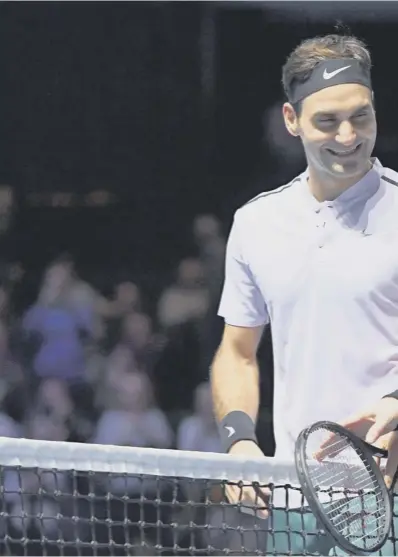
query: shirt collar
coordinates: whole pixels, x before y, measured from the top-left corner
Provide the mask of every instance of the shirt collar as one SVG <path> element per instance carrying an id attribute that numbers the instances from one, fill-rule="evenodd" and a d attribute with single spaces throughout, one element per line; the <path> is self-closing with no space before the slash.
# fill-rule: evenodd
<path id="1" fill-rule="evenodd" d="M 312 195 L 308 185 L 308 167 L 300 176 L 302 186 L 305 190 L 306 194 L 314 208 L 324 205 L 339 207 L 350 206 L 353 202 L 357 202 L 361 200 L 365 201 L 374 195 L 377 191 L 380 185 L 380 179 L 384 171 L 383 167 L 377 158 L 371 158 L 372 168 L 358 181 L 333 200 L 320 202 Z"/>

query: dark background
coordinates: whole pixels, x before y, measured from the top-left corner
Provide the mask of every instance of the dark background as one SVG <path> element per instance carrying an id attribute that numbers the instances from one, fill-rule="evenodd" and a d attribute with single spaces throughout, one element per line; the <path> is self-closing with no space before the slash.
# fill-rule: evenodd
<path id="1" fill-rule="evenodd" d="M 397 83 L 395 52 L 397 21 L 383 15 L 381 3 L 361 22 L 360 4 L 355 2 L 347 12 L 315 17 L 304 3 L 301 10 L 279 13 L 276 4 L 149 2 L 30 2 L 6 3 L 0 3 L 0 181 L 14 186 L 24 211 L 17 224 L 26 233 L 18 248 L 32 271 L 63 247 L 75 252 L 86 271 L 106 264 L 134 266 L 135 272 L 164 272 L 189 249 L 179 231 L 187 227 L 196 213 L 210 210 L 223 219 L 227 230 L 234 210 L 252 194 L 278 185 L 267 182 L 267 171 L 272 162 L 262 141 L 262 115 L 266 107 L 281 98 L 280 69 L 290 50 L 305 37 L 332 31 L 337 21 L 346 21 L 353 33 L 363 37 L 372 49 L 379 124 L 384 137 L 395 132 Z M 37 193 L 67 192 L 76 194 L 73 208 L 48 208 Z M 84 207 L 84 196 L 91 191 L 105 189 L 115 194 L 114 203 L 101 209 Z M 396 155 L 384 146 L 384 164 L 394 165 Z"/>

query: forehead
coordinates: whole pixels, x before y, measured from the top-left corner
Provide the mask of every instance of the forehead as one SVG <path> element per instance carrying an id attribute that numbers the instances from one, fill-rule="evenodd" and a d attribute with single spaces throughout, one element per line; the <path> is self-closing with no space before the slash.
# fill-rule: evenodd
<path id="1" fill-rule="evenodd" d="M 357 84 L 341 84 L 326 88 L 311 95 L 305 99 L 302 104 L 302 113 L 310 116 L 317 112 L 352 112 L 363 106 L 372 102 L 372 93 L 367 87 Z"/>

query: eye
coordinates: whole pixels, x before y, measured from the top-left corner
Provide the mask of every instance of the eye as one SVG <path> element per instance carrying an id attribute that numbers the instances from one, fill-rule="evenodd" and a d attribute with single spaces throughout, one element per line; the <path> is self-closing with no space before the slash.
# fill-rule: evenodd
<path id="1" fill-rule="evenodd" d="M 324 117 L 320 117 L 317 121 L 317 126 L 320 128 L 332 128 L 336 126 L 337 124 L 336 118 L 332 116 L 322 116 Z"/>
<path id="2" fill-rule="evenodd" d="M 352 117 L 356 120 L 358 120 L 363 119 L 367 117 L 368 116 L 368 112 L 361 112 L 357 114 Z"/>

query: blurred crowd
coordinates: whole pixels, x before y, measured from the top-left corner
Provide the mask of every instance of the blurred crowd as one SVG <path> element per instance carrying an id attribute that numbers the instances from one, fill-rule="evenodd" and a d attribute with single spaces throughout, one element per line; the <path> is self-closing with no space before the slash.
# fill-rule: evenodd
<path id="1" fill-rule="evenodd" d="M 106 296 L 81 277 L 72 254 L 60 254 L 44 268 L 34 302 L 16 312 L 16 298 L 23 287 L 24 271 L 14 264 L 2 269 L 0 289 L 0 436 L 31 439 L 219 452 L 220 447 L 212 409 L 211 395 L 208 379 L 208 368 L 218 342 L 217 331 L 220 326 L 216 315 L 223 275 L 225 242 L 220 223 L 213 215 L 197 215 L 192 226 L 192 254 L 177 263 L 173 279 L 159 293 L 158 299 L 149 301 L 145 286 L 128 279 L 113 286 L 112 296 Z M 35 528 L 36 496 L 40 491 L 42 515 L 50 517 L 59 512 L 58 502 L 54 508 L 53 492 L 56 488 L 66 495 L 72 491 L 71 476 L 58 473 L 55 480 L 52 474 L 8 471 L 2 481 L 5 492 L 2 511 L 11 518 L 0 527 L 9 529 L 17 541 L 28 528 L 32 540 L 40 538 L 40 532 Z M 127 487 L 125 479 L 112 478 L 108 486 L 98 481 L 95 489 L 119 495 L 128 492 L 130 498 L 139 497 L 143 486 L 132 477 Z M 60 523 L 43 520 L 39 530 L 51 539 L 56 539 Z M 111 513 L 113 521 L 120 511 L 114 502 Z M 141 506 L 131 505 L 132 521 Z M 80 484 L 78 491 L 83 494 L 89 487 Z M 85 515 L 79 503 L 78 516 Z M 18 484 L 26 495 L 18 494 Z M 71 540 L 78 534 L 70 532 Z M 123 531 L 119 541 L 124 544 Z M 111 537 L 118 539 L 116 530 Z"/>
<path id="2" fill-rule="evenodd" d="M 0 287 L 0 436 L 23 437 L 46 440 L 88 442 L 148 447 L 219 451 L 212 415 L 208 376 L 208 367 L 215 347 L 214 330 L 218 325 L 215 314 L 222 283 L 225 243 L 219 221 L 213 215 L 199 215 L 194 221 L 192 229 L 192 255 L 178 262 L 173 281 L 164 287 L 150 314 L 146 306 L 145 286 L 127 280 L 114 286 L 113 296 L 107 297 L 81 278 L 71 254 L 59 254 L 44 270 L 35 301 L 18 314 L 14 312 L 15 284 L 23 280 L 23 274 L 3 281 Z"/>

